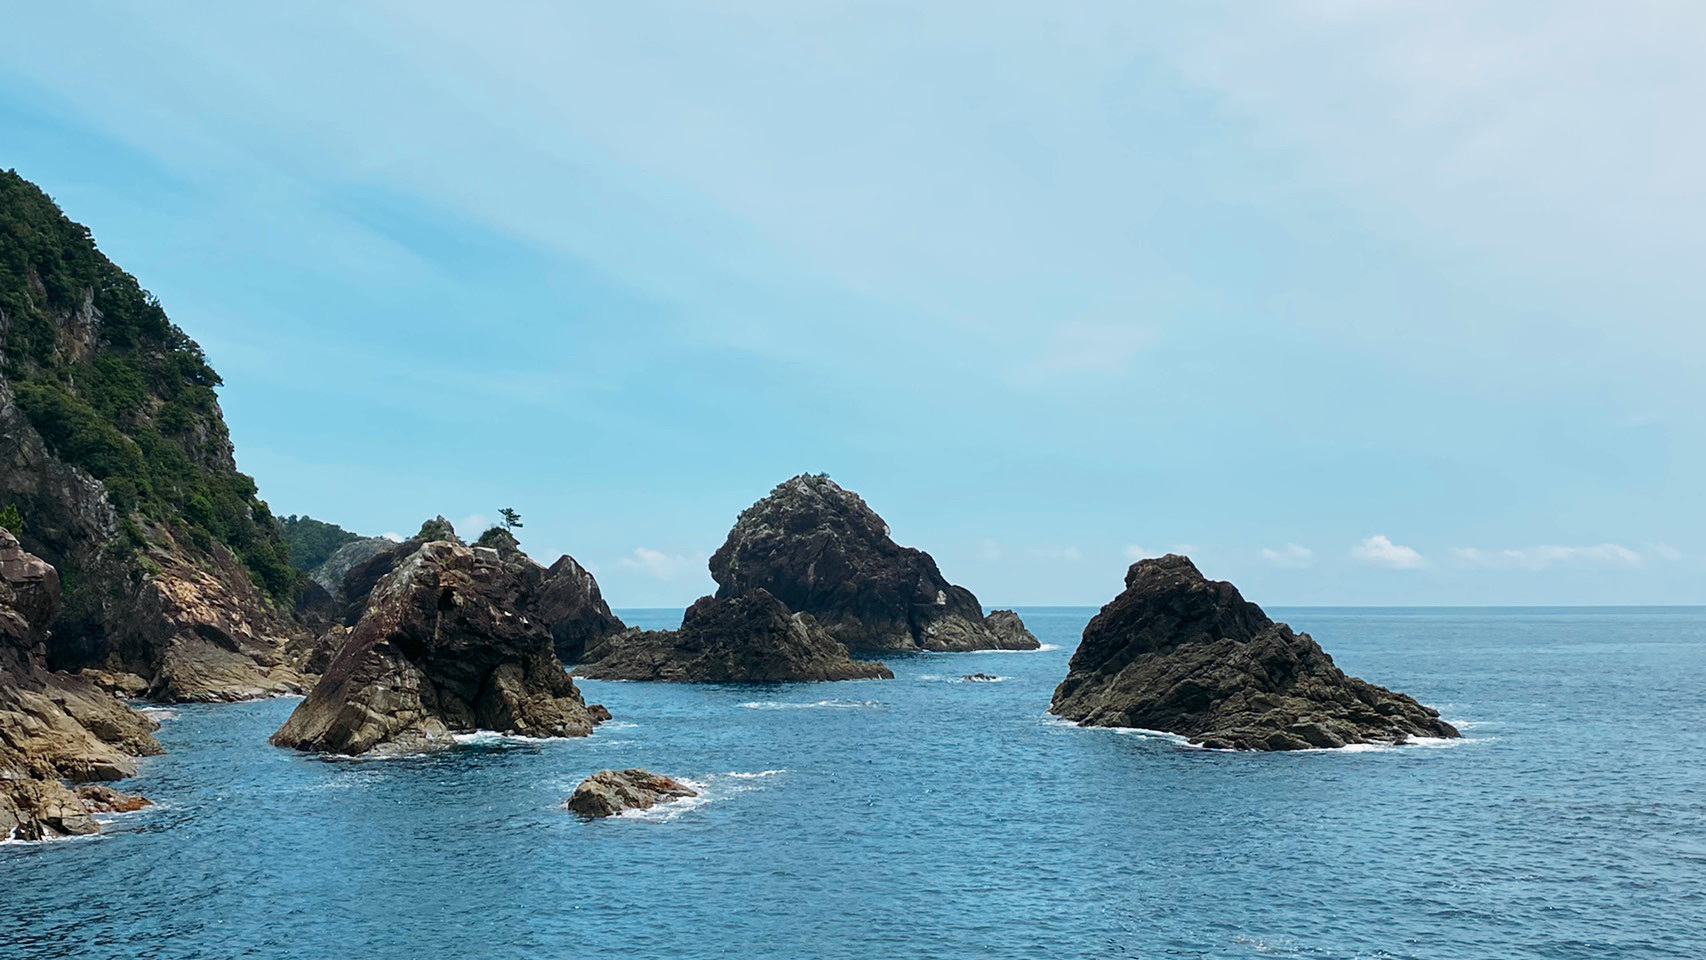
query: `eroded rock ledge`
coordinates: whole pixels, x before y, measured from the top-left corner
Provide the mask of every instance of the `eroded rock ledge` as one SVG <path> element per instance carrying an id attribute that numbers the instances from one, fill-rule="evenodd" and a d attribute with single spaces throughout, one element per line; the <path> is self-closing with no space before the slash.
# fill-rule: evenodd
<path id="1" fill-rule="evenodd" d="M 1400 743 L 1412 737 L 1457 737 L 1457 730 L 1412 698 L 1344 674 L 1314 640 L 1268 618 L 1258 606 L 1243 599 L 1233 584 L 1208 580 L 1182 555 L 1141 560 L 1128 569 L 1125 590 L 1091 620 L 1052 701 L 1051 713 L 1089 725 L 1134 727 L 1178 733 L 1208 747 L 1256 750 L 1327 748 L 1369 742 Z"/>
<path id="2" fill-rule="evenodd" d="M 631 631 L 588 648 L 588 661 L 574 668 L 577 675 L 591 679 L 707 683 L 805 682 L 893 678 L 892 672 L 884 664 L 852 659 L 846 647 L 829 636 L 809 614 L 794 614 L 766 590 L 758 589 L 736 597 L 703 597 L 686 611 L 678 631 Z"/>
<path id="3" fill-rule="evenodd" d="M 362 614 L 310 693 L 271 740 L 276 745 L 304 750 L 349 754 L 405 752 L 447 746 L 456 732 L 487 730 L 541 737 L 586 736 L 607 712 L 588 707 L 556 655 L 549 626 L 534 615 L 548 571 L 520 554 L 508 556 L 492 548 L 470 548 L 450 539 L 422 542 L 373 585 Z"/>
<path id="4" fill-rule="evenodd" d="M 119 780 L 136 774 L 136 756 L 162 752 L 151 734 L 157 725 L 84 678 L 46 669 L 46 625 L 58 614 L 61 603 L 59 578 L 54 566 L 22 550 L 12 534 L 0 528 L 0 838 L 35 840 L 99 832 L 93 813 L 107 811 L 118 797 L 128 804 L 137 800 L 100 788 L 73 791 L 64 781 Z"/>
<path id="5" fill-rule="evenodd" d="M 946 581 L 930 554 L 894 543 L 887 525 L 861 498 L 822 475 L 801 475 L 786 481 L 741 514 L 725 542 L 709 560 L 720 598 L 736 597 L 762 588 L 793 611 L 811 614 L 829 635 L 853 650 L 896 651 L 966 651 L 988 649 L 1037 649 L 1037 640 L 1021 627 L 1016 631 L 1004 622 L 997 630 L 985 621 L 979 601 L 969 590 Z"/>

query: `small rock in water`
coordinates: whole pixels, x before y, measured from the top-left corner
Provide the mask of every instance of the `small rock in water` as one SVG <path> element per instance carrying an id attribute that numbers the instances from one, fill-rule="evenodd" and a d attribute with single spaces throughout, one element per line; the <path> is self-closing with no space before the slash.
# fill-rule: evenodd
<path id="1" fill-rule="evenodd" d="M 961 677 L 962 682 L 997 682 L 1000 678 L 996 676 L 984 673 L 976 673 Z"/>
<path id="2" fill-rule="evenodd" d="M 597 773 L 583 780 L 565 804 L 568 809 L 587 818 L 609 817 L 630 809 L 645 809 L 675 800 L 698 796 L 697 792 L 673 779 L 641 769 L 631 769 L 623 771 L 608 770 Z"/>
<path id="3" fill-rule="evenodd" d="M 105 786 L 92 785 L 77 788 L 76 794 L 93 813 L 129 813 L 152 806 L 152 802 L 142 796 L 127 794 Z"/>

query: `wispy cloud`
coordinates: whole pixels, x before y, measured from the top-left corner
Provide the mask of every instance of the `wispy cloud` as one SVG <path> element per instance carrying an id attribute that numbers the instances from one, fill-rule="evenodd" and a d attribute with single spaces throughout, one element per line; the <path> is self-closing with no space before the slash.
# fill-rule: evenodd
<path id="1" fill-rule="evenodd" d="M 1454 555 L 1463 562 L 1476 566 L 1541 570 L 1560 564 L 1582 564 L 1619 567 L 1638 566 L 1646 562 L 1643 555 L 1619 544 L 1602 543 L 1594 546 L 1570 546 L 1548 545 L 1504 549 L 1458 548 L 1453 551 Z"/>
<path id="2" fill-rule="evenodd" d="M 684 554 L 673 554 L 645 547 L 638 547 L 628 556 L 621 559 L 621 565 L 627 568 L 639 571 L 659 580 L 670 581 L 693 569 L 704 561 L 704 557 Z"/>
<path id="3" fill-rule="evenodd" d="M 1427 561 L 1420 553 L 1411 547 L 1395 544 L 1386 535 L 1378 534 L 1366 538 L 1354 547 L 1351 552 L 1354 557 L 1369 565 L 1397 570 L 1417 569 L 1427 565 Z"/>
<path id="4" fill-rule="evenodd" d="M 1268 548 L 1263 548 L 1261 554 L 1266 561 L 1276 566 L 1287 568 L 1301 568 L 1309 566 L 1313 561 L 1313 550 L 1295 543 L 1289 543 L 1280 549 Z"/>
<path id="5" fill-rule="evenodd" d="M 1147 548 L 1142 546 L 1133 544 L 1125 547 L 1123 551 L 1124 556 L 1128 559 L 1134 561 L 1154 556 L 1154 553 Z"/>

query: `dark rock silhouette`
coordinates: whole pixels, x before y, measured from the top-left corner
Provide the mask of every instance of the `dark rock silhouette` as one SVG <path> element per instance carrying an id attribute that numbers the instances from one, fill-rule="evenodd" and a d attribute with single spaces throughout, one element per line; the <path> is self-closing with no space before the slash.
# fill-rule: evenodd
<path id="1" fill-rule="evenodd" d="M 987 625 L 977 598 L 967 589 L 947 582 L 928 553 L 898 545 L 890 538 L 888 526 L 861 498 L 822 475 L 801 475 L 786 481 L 741 514 L 724 544 L 710 558 L 710 572 L 719 586 L 717 597 L 734 597 L 762 587 L 793 611 L 811 614 L 832 637 L 854 650 L 965 651 L 984 649 L 1036 649 L 1035 638 L 1006 629 L 998 634 Z"/>
<path id="2" fill-rule="evenodd" d="M 852 659 L 845 646 L 828 636 L 810 615 L 791 613 L 782 603 L 761 588 L 737 597 L 703 597 L 687 610 L 678 631 L 630 631 L 588 648 L 588 661 L 578 666 L 575 674 L 592 679 L 708 683 L 751 683 L 888 679 L 894 674 L 883 664 Z"/>
<path id="3" fill-rule="evenodd" d="M 1069 674 L 1055 692 L 1050 712 L 1088 725 L 1134 727 L 1178 733 L 1208 747 L 1259 750 L 1286 750 L 1370 742 L 1400 743 L 1412 737 L 1456 737 L 1459 733 L 1433 710 L 1409 697 L 1344 674 L 1311 638 L 1270 620 L 1258 606 L 1245 600 L 1230 583 L 1207 580 L 1186 557 L 1171 555 L 1134 563 L 1127 572 L 1126 589 L 1091 620 L 1070 663 Z"/>

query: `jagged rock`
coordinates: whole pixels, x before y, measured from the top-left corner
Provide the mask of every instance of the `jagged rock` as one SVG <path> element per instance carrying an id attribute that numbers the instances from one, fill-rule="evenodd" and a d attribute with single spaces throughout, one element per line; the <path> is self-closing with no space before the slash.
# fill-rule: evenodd
<path id="1" fill-rule="evenodd" d="M 997 610 L 985 617 L 984 622 L 990 633 L 996 637 L 1001 649 L 1022 650 L 1032 650 L 1040 648 L 1039 642 L 1014 610 Z"/>
<path id="2" fill-rule="evenodd" d="M 558 656 L 566 663 L 576 663 L 582 659 L 588 646 L 623 633 L 627 628 L 610 610 L 593 576 L 571 557 L 564 554 L 548 569 L 546 583 L 536 608 L 537 616 L 549 624 Z"/>
<path id="3" fill-rule="evenodd" d="M 528 560 L 492 560 L 459 543 L 435 540 L 421 545 L 373 588 L 363 615 L 314 688 L 272 739 L 273 744 L 304 750 L 354 754 L 419 750 L 449 745 L 453 733 L 482 729 L 536 736 L 585 736 L 596 722 L 554 652 L 547 625 L 523 612 L 536 605 L 545 570 Z"/>
<path id="4" fill-rule="evenodd" d="M 630 809 L 648 809 L 661 803 L 698 796 L 696 791 L 671 778 L 640 769 L 630 769 L 623 771 L 606 770 L 595 774 L 582 781 L 565 804 L 569 810 L 588 818 L 608 817 Z"/>
<path id="5" fill-rule="evenodd" d="M 135 756 L 162 752 L 151 734 L 157 725 L 83 677 L 49 671 L 45 665 L 46 624 L 58 613 L 61 597 L 59 576 L 53 566 L 22 550 L 12 534 L 0 528 L 0 838 L 39 839 L 96 832 L 99 826 L 89 815 L 90 808 L 61 782 L 126 778 L 136 773 Z"/>
<path id="6" fill-rule="evenodd" d="M 1171 555 L 1137 562 L 1128 569 L 1125 590 L 1091 620 L 1070 663 L 1069 674 L 1055 692 L 1050 712 L 1088 725 L 1136 727 L 1176 733 L 1209 747 L 1260 750 L 1286 750 L 1370 742 L 1400 743 L 1411 737 L 1456 737 L 1459 733 L 1433 710 L 1408 697 L 1344 674 L 1311 638 L 1270 620 L 1258 606 L 1243 599 L 1232 583 L 1208 581 L 1186 557 Z"/>
<path id="7" fill-rule="evenodd" d="M 355 540 L 340 547 L 309 573 L 310 582 L 326 594 L 331 605 L 339 611 L 351 601 L 345 579 L 353 569 L 382 554 L 395 553 L 402 545 L 397 541 L 376 537 Z M 377 577 L 366 583 L 366 589 L 370 590 Z"/>
<path id="8" fill-rule="evenodd" d="M 792 610 L 811 614 L 830 635 L 853 650 L 964 651 L 987 649 L 1036 649 L 1036 639 L 992 632 L 973 593 L 946 580 L 928 553 L 895 544 L 885 523 L 860 497 L 821 475 L 800 475 L 785 482 L 741 514 L 725 542 L 709 560 L 719 597 L 734 597 L 762 587 Z"/>
<path id="9" fill-rule="evenodd" d="M 588 649 L 597 659 L 577 666 L 576 674 L 590 679 L 709 683 L 764 683 L 893 678 L 892 672 L 881 663 L 852 660 L 845 646 L 830 637 L 809 614 L 792 614 L 782 603 L 762 588 L 737 597 L 702 597 L 685 612 L 681 628 L 676 631 L 631 631 Z"/>

